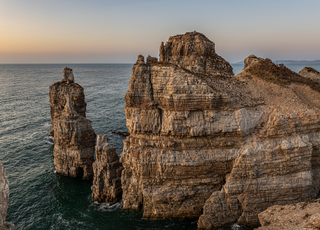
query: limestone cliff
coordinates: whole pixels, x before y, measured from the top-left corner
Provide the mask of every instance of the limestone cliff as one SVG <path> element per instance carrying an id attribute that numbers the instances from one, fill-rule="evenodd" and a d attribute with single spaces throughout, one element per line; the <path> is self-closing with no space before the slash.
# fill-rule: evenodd
<path id="1" fill-rule="evenodd" d="M 317 200 L 313 200 L 308 202 L 302 202 L 297 204 L 285 205 L 286 206 L 277 205 L 270 207 L 258 215 L 262 227 L 260 227 L 256 230 L 271 230 L 278 229 L 299 230 L 303 229 L 314 230 L 320 230 L 320 199 Z"/>
<path id="2" fill-rule="evenodd" d="M 85 112 L 86 114 L 86 105 L 85 100 L 84 89 L 78 84 L 74 82 L 74 77 L 72 69 L 66 67 L 63 71 L 63 77 L 62 81 L 55 83 L 49 87 L 50 109 L 52 125 L 56 117 L 60 117 L 64 109 L 66 102 L 67 95 L 70 94 L 72 106 L 75 111 L 83 117 L 86 117 Z M 50 136 L 54 137 L 53 127 L 50 132 Z"/>
<path id="3" fill-rule="evenodd" d="M 7 217 L 7 212 L 9 197 L 9 182 L 6 176 L 5 170 L 2 162 L 0 162 L 0 230 L 14 230 L 15 228 L 14 224 L 5 221 L 6 215 Z"/>
<path id="4" fill-rule="evenodd" d="M 126 103 L 125 109 L 128 129 L 130 134 L 124 142 L 124 148 L 120 159 L 124 168 L 122 174 L 123 208 L 133 210 L 143 209 L 145 217 L 187 217 L 199 216 L 198 229 L 211 229 L 233 224 L 259 225 L 258 213 L 275 204 L 286 204 L 309 200 L 316 197 L 320 189 L 320 148 L 319 84 L 294 73 L 282 65 L 277 66 L 268 59 L 262 59 L 252 63 L 239 74 L 233 77 L 227 62 L 215 53 L 214 46 L 204 35 L 194 32 L 171 37 L 165 46 L 160 46 L 160 61 L 149 56 L 146 63 L 141 55 L 132 69 L 132 75 L 125 99 Z M 208 65 L 203 63 L 215 63 L 218 65 Z M 203 55 L 201 47 L 206 47 Z"/>
<path id="5" fill-rule="evenodd" d="M 51 114 L 55 114 L 52 120 L 52 128 L 54 136 L 54 162 L 57 173 L 72 177 L 79 177 L 85 179 L 90 179 L 93 175 L 92 165 L 94 161 L 94 155 L 95 135 L 91 125 L 91 121 L 85 118 L 82 114 L 85 113 L 85 106 L 83 88 L 77 84 L 70 81 L 71 80 L 65 81 L 64 81 L 53 84 L 50 88 L 50 102 L 52 102 L 51 110 Z M 73 75 L 68 68 L 69 79 L 71 74 L 73 80 Z M 74 104 L 80 110 L 81 114 L 74 108 Z"/>
<path id="6" fill-rule="evenodd" d="M 299 75 L 300 75 L 307 78 L 315 81 L 319 83 L 320 83 L 320 73 L 318 71 L 311 67 L 306 67 L 302 69 L 299 73 Z"/>
<path id="7" fill-rule="evenodd" d="M 122 198 L 121 177 L 121 173 L 123 169 L 122 165 L 119 162 L 119 158 L 114 147 L 110 146 L 107 142 L 107 136 L 97 135 L 97 143 L 95 148 L 96 152 L 96 160 L 93 164 L 94 177 L 92 189 L 92 195 L 94 200 L 100 202 L 105 202 L 111 205 L 118 201 Z"/>

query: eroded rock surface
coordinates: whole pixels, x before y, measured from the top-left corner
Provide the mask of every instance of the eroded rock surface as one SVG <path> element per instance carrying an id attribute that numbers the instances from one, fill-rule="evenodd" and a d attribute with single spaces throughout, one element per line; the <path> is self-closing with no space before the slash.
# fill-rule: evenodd
<path id="1" fill-rule="evenodd" d="M 320 189 L 320 115 L 319 111 L 320 99 L 320 85 L 293 72 L 282 65 L 277 66 L 268 59 L 262 59 L 251 64 L 236 76 L 232 76 L 229 67 L 221 68 L 219 73 L 204 67 L 203 63 L 214 62 L 214 45 L 199 33 L 189 33 L 170 38 L 168 43 L 160 48 L 160 61 L 150 57 L 145 61 L 141 54 L 132 69 L 132 75 L 125 99 L 126 103 L 125 109 L 128 129 L 130 134 L 124 142 L 124 147 L 121 159 L 124 169 L 122 174 L 123 204 L 124 209 L 136 210 L 143 209 L 145 217 L 190 217 L 199 216 L 198 229 L 213 229 L 237 223 L 243 225 L 259 225 L 258 214 L 272 205 L 296 203 L 309 200 L 316 197 Z M 206 53 L 213 54 L 208 56 L 201 54 L 202 48 L 197 47 L 206 47 Z"/>
<path id="2" fill-rule="evenodd" d="M 320 73 L 318 71 L 311 67 L 306 67 L 302 69 L 299 73 L 299 75 L 303 76 L 304 77 L 308 78 L 317 82 L 320 83 Z"/>
<path id="3" fill-rule="evenodd" d="M 6 215 L 7 217 L 7 212 L 9 197 L 9 182 L 6 176 L 5 170 L 2 162 L 0 162 L 0 230 L 14 230 L 15 228 L 14 224 L 5 221 Z"/>
<path id="4" fill-rule="evenodd" d="M 160 47 L 160 61 L 163 62 L 175 63 L 186 69 L 196 73 L 211 74 L 226 76 L 233 76 L 233 70 L 230 64 L 221 57 L 215 53 L 215 44 L 211 41 L 204 35 L 200 33 L 194 32 L 190 32 L 183 35 L 178 35 L 170 37 L 166 44 L 162 43 Z"/>
<path id="5" fill-rule="evenodd" d="M 50 88 L 50 101 L 54 104 L 51 108 L 51 114 L 55 114 L 52 120 L 52 128 L 54 135 L 54 162 L 57 173 L 72 177 L 79 177 L 85 179 L 90 179 L 93 175 L 92 165 L 94 161 L 94 155 L 95 135 L 90 120 L 86 119 L 82 114 L 85 114 L 85 106 L 83 88 L 75 83 L 66 82 L 64 81 L 53 84 Z M 83 113 L 81 114 L 74 108 L 74 104 Z M 81 105 L 77 103 L 79 101 L 73 101 L 73 99 L 79 100 Z M 63 106 L 60 105 L 64 102 Z"/>
<path id="6" fill-rule="evenodd" d="M 276 229 L 299 230 L 303 229 L 310 230 L 316 230 L 320 229 L 320 199 L 314 200 L 307 202 L 302 202 L 297 204 L 285 205 L 286 206 L 277 205 L 270 207 L 258 215 L 262 227 L 260 227 L 256 230 L 272 230 Z"/>
<path id="7" fill-rule="evenodd" d="M 245 57 L 244 64 L 244 68 L 246 68 L 251 65 L 262 60 L 263 60 L 263 58 L 257 57 L 255 55 L 252 55 L 248 56 L 246 59 Z"/>
<path id="8" fill-rule="evenodd" d="M 93 165 L 94 177 L 92 189 L 92 195 L 94 200 L 100 202 L 105 202 L 111 205 L 118 201 L 122 199 L 121 177 L 121 173 L 123 169 L 122 165 L 119 162 L 119 158 L 116 152 L 116 149 L 107 143 L 107 136 L 97 135 L 97 143 L 95 148 L 96 152 L 96 160 Z"/>
<path id="9" fill-rule="evenodd" d="M 63 77 L 62 81 L 55 83 L 49 87 L 50 109 L 52 125 L 56 117 L 61 116 L 65 106 L 68 93 L 70 95 L 72 106 L 76 113 L 83 117 L 86 117 L 86 105 L 85 100 L 84 89 L 78 84 L 74 82 L 74 77 L 72 69 L 66 67 L 63 71 Z M 53 126 L 51 129 L 50 136 L 54 137 Z"/>

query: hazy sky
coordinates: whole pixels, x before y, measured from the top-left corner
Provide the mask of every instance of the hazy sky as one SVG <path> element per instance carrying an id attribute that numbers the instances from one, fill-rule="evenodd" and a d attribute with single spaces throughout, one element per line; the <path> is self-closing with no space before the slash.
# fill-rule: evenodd
<path id="1" fill-rule="evenodd" d="M 320 59 L 320 0 L 269 0 L 265 1 L 257 0 L 142 0 L 0 0 L 0 63 L 134 63 L 138 54 L 157 56 L 160 44 L 171 36 L 195 30 L 204 34 L 215 43 L 217 53 L 230 62 L 240 61 L 250 54 L 277 59 L 311 60 Z"/>

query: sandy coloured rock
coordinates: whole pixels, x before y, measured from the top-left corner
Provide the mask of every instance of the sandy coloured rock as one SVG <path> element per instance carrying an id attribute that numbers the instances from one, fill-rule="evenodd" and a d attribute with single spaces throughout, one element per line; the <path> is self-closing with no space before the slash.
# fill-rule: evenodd
<path id="1" fill-rule="evenodd" d="M 215 229 L 236 223 L 246 225 L 259 225 L 258 214 L 272 205 L 297 203 L 315 198 L 320 191 L 320 86 L 315 82 L 300 76 L 281 65 L 277 66 L 268 59 L 262 59 L 245 68 L 240 74 L 233 76 L 227 62 L 215 53 L 214 45 L 204 35 L 193 32 L 169 38 L 168 44 L 160 46 L 160 61 L 150 58 L 145 62 L 141 54 L 133 68 L 128 91 L 125 98 L 126 102 L 125 110 L 128 130 L 130 134 L 124 142 L 123 152 L 120 160 L 124 168 L 122 173 L 123 207 L 130 210 L 143 210 L 143 217 L 199 217 L 198 229 Z M 217 63 L 213 67 L 203 63 Z"/>
<path id="2" fill-rule="evenodd" d="M 85 118 L 85 106 L 83 88 L 75 83 L 62 82 L 54 83 L 50 88 L 51 115 L 54 115 L 52 121 L 52 128 L 54 136 L 54 148 L 53 152 L 54 156 L 54 162 L 57 173 L 72 177 L 79 177 L 85 179 L 89 179 L 93 177 L 93 171 L 92 166 L 94 158 L 95 135 L 92 128 L 91 121 Z M 74 104 L 76 107 L 82 113 L 80 113 L 74 108 Z"/>
<path id="3" fill-rule="evenodd" d="M 318 71 L 311 67 L 306 67 L 302 69 L 299 73 L 299 75 L 303 76 L 304 77 L 308 78 L 317 82 L 320 83 L 320 73 Z"/>
<path id="4" fill-rule="evenodd" d="M 320 229 L 320 199 L 312 200 L 308 202 L 302 202 L 300 203 L 281 206 L 282 205 L 277 205 L 270 207 L 258 215 L 262 227 L 257 228 L 257 230 L 270 230 L 279 229 L 298 230 L 302 229 L 311 230 L 316 230 Z"/>
<path id="5" fill-rule="evenodd" d="M 73 109 L 75 110 L 77 114 L 81 115 L 82 117 L 86 117 L 86 105 L 85 100 L 84 89 L 78 84 L 74 82 L 74 76 L 71 69 L 66 67 L 63 72 L 63 77 L 62 81 L 55 83 L 49 87 L 50 109 L 52 125 L 56 117 L 60 117 L 64 109 L 66 103 L 67 95 L 70 94 L 71 101 Z M 50 136 L 54 136 L 53 128 L 51 128 Z M 67 81 L 69 76 L 72 76 L 73 81 Z"/>
<path id="6" fill-rule="evenodd" d="M 255 55 L 252 55 L 248 56 L 248 57 L 244 59 L 244 68 L 246 68 L 251 65 L 262 60 L 263 60 L 263 58 L 257 57 Z"/>
<path id="7" fill-rule="evenodd" d="M 111 205 L 118 201 L 122 199 L 121 177 L 121 173 L 123 169 L 122 165 L 119 162 L 119 158 L 116 152 L 116 149 L 107 143 L 107 135 L 97 135 L 97 143 L 95 148 L 96 152 L 96 160 L 93 164 L 94 177 L 92 189 L 92 196 L 95 201 L 108 203 Z"/>
<path id="8" fill-rule="evenodd" d="M 6 222 L 5 219 L 7 215 L 7 211 L 9 198 L 9 182 L 6 176 L 5 170 L 2 162 L 0 162 L 0 230 L 13 230 L 15 229 L 15 225 L 9 222 Z"/>

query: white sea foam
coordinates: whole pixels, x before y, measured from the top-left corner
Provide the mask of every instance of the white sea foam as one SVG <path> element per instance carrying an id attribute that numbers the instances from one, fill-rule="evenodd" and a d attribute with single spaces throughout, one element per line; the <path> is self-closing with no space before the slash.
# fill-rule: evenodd
<path id="1" fill-rule="evenodd" d="M 50 122 L 46 122 L 44 125 L 45 128 L 50 128 L 52 126 Z"/>
<path id="2" fill-rule="evenodd" d="M 121 209 L 123 205 L 123 201 L 122 200 L 118 202 L 112 205 L 111 205 L 108 203 L 99 203 L 95 201 L 94 204 L 96 206 L 98 206 L 98 210 L 101 211 L 108 211 L 106 212 L 114 211 L 118 209 Z"/>
<path id="3" fill-rule="evenodd" d="M 231 226 L 231 229 L 234 230 L 238 230 L 242 227 L 236 224 L 235 224 Z"/>
<path id="4" fill-rule="evenodd" d="M 54 139 L 54 137 L 50 136 L 46 136 L 44 139 L 46 140 L 45 143 L 50 145 L 54 145 L 54 141 L 53 143 Z"/>

